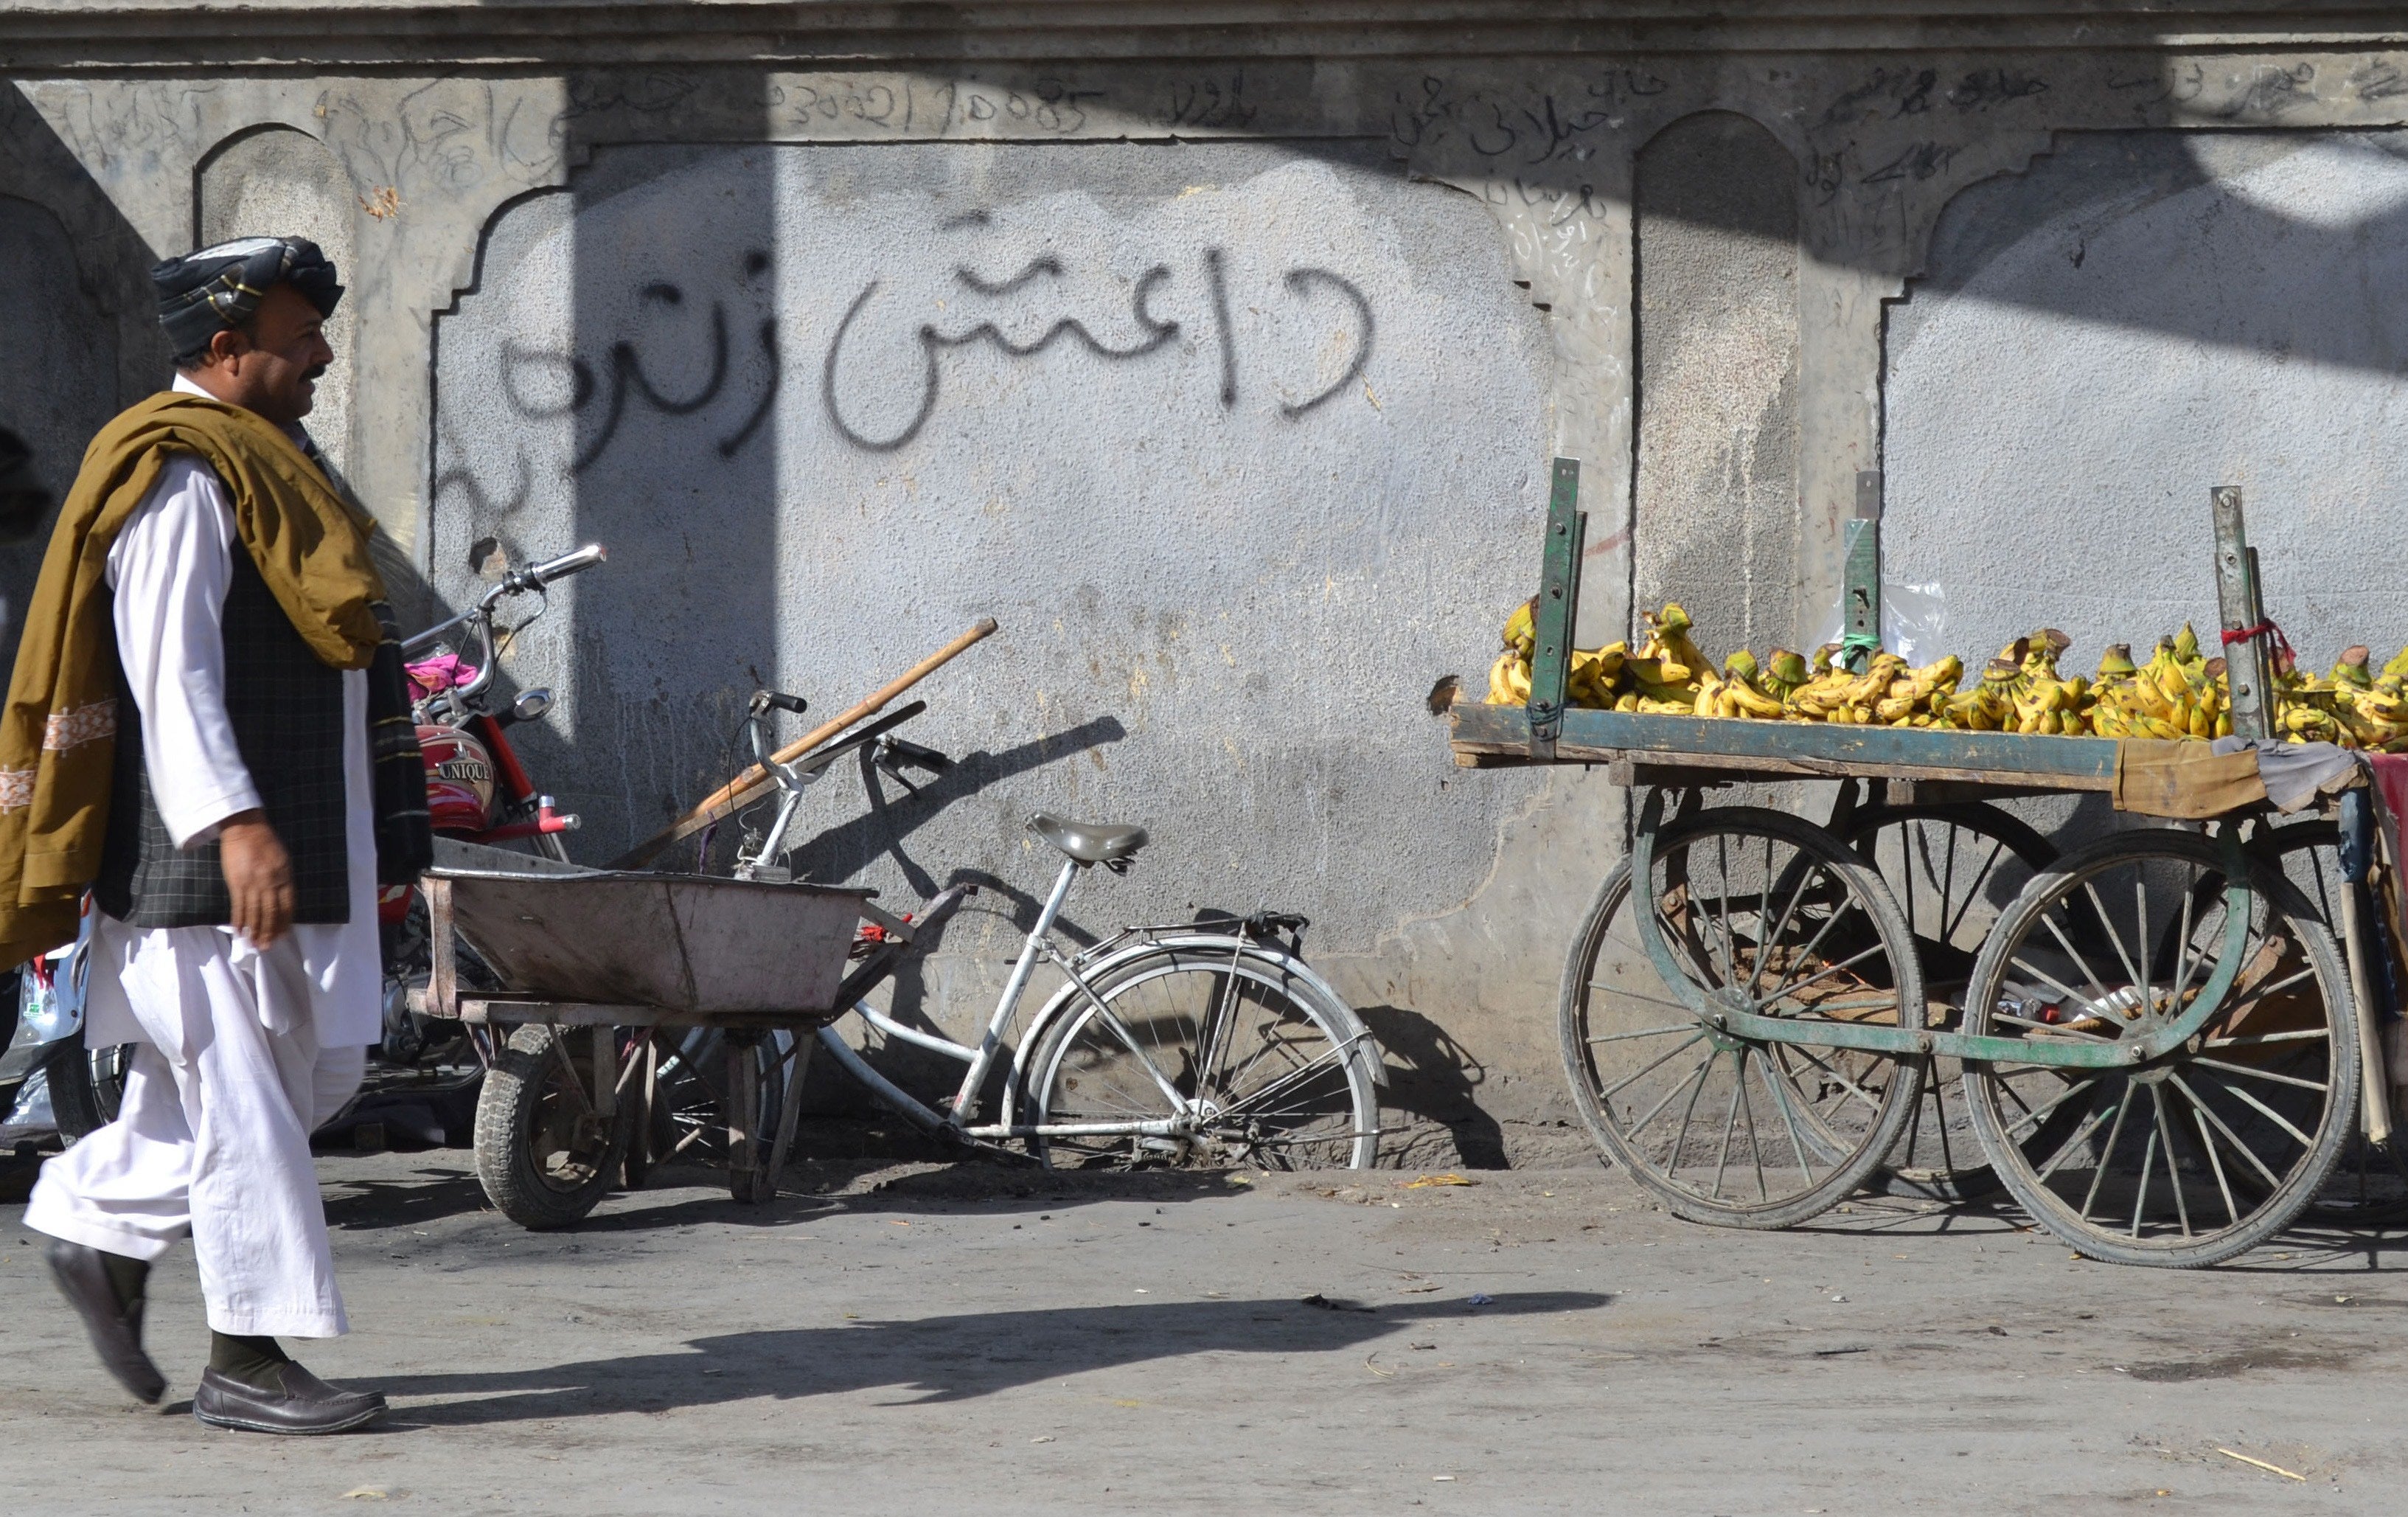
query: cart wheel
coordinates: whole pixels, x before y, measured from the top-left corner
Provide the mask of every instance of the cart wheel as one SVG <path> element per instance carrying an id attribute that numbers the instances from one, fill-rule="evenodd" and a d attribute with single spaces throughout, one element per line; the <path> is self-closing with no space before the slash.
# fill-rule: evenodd
<path id="1" fill-rule="evenodd" d="M 2388 1143 L 2378 1146 L 2367 1142 L 2362 1120 L 2354 1124 L 2330 1174 L 2302 1214 L 2304 1220 L 2338 1227 L 2383 1226 L 2408 1220 L 2408 1134 L 2396 1134 Z M 2339 892 L 2347 888 L 2338 860 L 2339 826 L 2330 820 L 2314 819 L 2260 828 L 2250 844 L 2252 853 L 2273 861 L 2329 925 L 2344 921 Z M 2371 1008 L 2358 1007 L 2359 1017 L 2369 1016 Z M 2385 980 L 2376 975 L 2378 991 Z"/>
<path id="2" fill-rule="evenodd" d="M 1709 1029 L 1700 1014 L 1709 1004 L 1802 1020 L 1921 1028 L 1926 1011 L 1919 970 L 1902 915 L 1877 875 L 1828 832 L 1793 816 L 1750 807 L 1698 811 L 1663 828 L 1653 843 L 1648 892 L 1677 985 L 1655 964 L 1640 934 L 1629 861 L 1610 872 L 1570 951 L 1559 1006 L 1562 1050 L 1574 1096 L 1601 1149 L 1684 1219 L 1759 1229 L 1789 1225 L 1818 1214 L 1856 1190 L 1896 1143 L 1915 1106 L 1921 1076 L 1918 1061 L 1833 1047 L 1751 1041 Z"/>
<path id="3" fill-rule="evenodd" d="M 2034 874 L 2057 862 L 2057 850 L 2028 825 L 1993 805 L 1971 803 L 1875 806 L 1854 813 L 1842 834 L 1859 857 L 1878 870 L 1904 914 L 1922 968 L 1931 1026 L 1961 1028 L 1964 991 L 1983 942 L 2004 910 Z M 1922 1101 L 1880 1175 L 1881 1187 L 1895 1195 L 1955 1202 L 1985 1197 L 2001 1188 L 1983 1155 L 1964 1105 L 1962 1066 L 1953 1058 L 1928 1060 Z"/>
<path id="4" fill-rule="evenodd" d="M 592 1086 L 592 1056 L 577 1047 L 583 1039 L 565 1038 L 561 1029 L 529 1023 L 514 1030 L 483 1078 L 475 1124 L 474 1151 L 479 1181 L 497 1210 L 532 1231 L 567 1227 L 583 1218 L 605 1195 L 621 1170 L 630 1125 L 624 1113 L 609 1121 L 593 1115 L 585 1091 Z"/>
<path id="5" fill-rule="evenodd" d="M 2298 889 L 2269 869 L 2252 867 L 2234 981 L 2207 1027 L 2167 1055 L 2146 1062 L 2088 1069 L 1992 1062 L 1971 1065 L 1965 1085 L 1974 1127 L 2006 1187 L 2038 1221 L 2083 1253 L 2112 1263 L 2198 1268 L 2237 1256 L 2287 1226 L 2323 1183 L 2353 1125 L 2359 1061 L 2353 1006 L 2333 939 Z M 1970 1033 L 2042 1043 L 2128 1044 L 2182 1014 L 2220 967 L 2231 923 L 2220 845 L 2191 831 L 2151 828 L 2100 839 L 2034 879 L 2006 913 L 1977 965 L 1967 1015 Z M 2082 1112 L 2080 1124 L 2062 1143 L 2033 1144 L 2029 1134 L 2067 1106 Z"/>

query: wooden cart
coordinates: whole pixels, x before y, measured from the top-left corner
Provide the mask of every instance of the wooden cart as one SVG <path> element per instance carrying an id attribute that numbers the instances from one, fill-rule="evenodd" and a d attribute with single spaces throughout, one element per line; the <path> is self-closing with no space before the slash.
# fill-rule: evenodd
<path id="1" fill-rule="evenodd" d="M 424 1010 L 486 1030 L 490 1062 L 478 1109 L 474 1146 L 480 1182 L 500 1211 L 532 1229 L 570 1225 L 617 1184 L 640 1185 L 667 1029 L 715 1029 L 725 1055 L 725 1132 L 730 1189 L 739 1202 L 771 1199 L 793 1141 L 800 1085 L 816 1033 L 883 975 L 910 942 L 911 928 L 870 905 L 870 890 L 643 873 L 437 870 L 424 877 L 434 967 Z M 770 1037 L 785 1045 L 786 1062 L 766 1061 L 790 1094 L 769 1103 L 775 1134 L 764 1134 L 759 1043 Z M 864 957 L 853 957 L 865 920 L 883 930 Z M 490 970 L 491 984 L 463 984 L 463 963 Z"/>
<path id="2" fill-rule="evenodd" d="M 2350 1215 L 2352 1188 L 2327 1184 L 2346 1152 L 2361 1210 L 2401 1201 L 2361 1013 L 2370 984 L 2358 933 L 2344 955 L 2332 932 L 2361 888 L 2336 875 L 2329 822 L 2279 824 L 2267 804 L 2237 807 L 2197 829 L 2111 821 L 2065 856 L 1992 802 L 2004 797 L 2115 790 L 2119 743 L 2106 739 L 1675 716 L 1568 708 L 1564 695 L 1583 526 L 1576 508 L 1577 466 L 1557 462 L 1527 706 L 1455 705 L 1453 745 L 1463 765 L 1594 764 L 1642 793 L 1628 857 L 1607 873 L 1572 943 L 1558 1000 L 1562 1050 L 1575 1099 L 1604 1152 L 1684 1218 L 1727 1226 L 1790 1226 L 1881 1180 L 1943 1196 L 2000 1185 L 2040 1222 L 2088 1256 L 2184 1268 L 2227 1260 L 2274 1235 L 2313 1204 Z M 1707 805 L 1706 793 L 1739 783 L 1839 779 L 1840 802 L 1823 824 L 1761 805 Z M 1850 615 L 1877 626 L 1877 554 L 1859 552 L 1870 523 L 1851 524 Z M 2262 623 L 2234 498 L 2221 551 L 2242 571 L 2227 624 Z M 2254 715 L 2266 670 L 2236 652 L 2235 703 Z M 2359 1126 L 2361 1084 L 2375 1099 Z"/>

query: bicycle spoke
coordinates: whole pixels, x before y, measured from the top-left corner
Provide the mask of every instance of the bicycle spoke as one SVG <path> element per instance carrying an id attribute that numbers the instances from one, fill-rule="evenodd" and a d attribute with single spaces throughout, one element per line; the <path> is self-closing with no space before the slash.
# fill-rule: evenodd
<path id="1" fill-rule="evenodd" d="M 1814 869 L 1811 867 L 1802 871 L 1770 933 L 1764 939 L 1751 974 L 1747 992 L 1751 999 L 1762 1004 L 1758 991 L 1767 957 L 1784 933 L 1808 884 L 1813 876 Z M 1772 841 L 1769 834 L 1766 840 L 1766 876 L 1768 880 L 1774 878 L 1770 871 Z"/>
<path id="2" fill-rule="evenodd" d="M 2253 1108 L 2298 1142 L 2304 1149 L 2314 1149 L 2314 1140 L 2285 1118 L 2243 1089 L 2227 1084 L 2221 1088 L 2231 1096 Z"/>
<path id="3" fill-rule="evenodd" d="M 2143 1218 L 2154 1158 L 2157 1153 L 2158 1135 L 2154 1126 L 2147 1134 L 2128 1235 L 2137 1241 Z"/>
<path id="4" fill-rule="evenodd" d="M 2095 1084 L 2100 1084 L 2100 1073 L 2066 1087 L 2063 1093 L 2057 1094 L 2057 1100 L 2034 1112 L 2028 1106 L 2024 1109 L 2031 1113 L 2021 1122 L 2017 1122 L 2006 1130 L 2006 1136 L 2011 1140 L 2027 1127 L 2030 1127 L 2047 1115 L 2082 1093 Z M 2020 1105 L 2020 1097 L 2017 1104 Z"/>
<path id="5" fill-rule="evenodd" d="M 2186 1238 L 2194 1235 L 2179 1169 L 2176 1163 L 2172 1132 L 2166 1117 L 2161 1086 L 2151 1086 L 2150 1090 L 2154 1105 L 2156 1128 L 2165 1152 L 2170 1184 L 2172 1189 L 2182 1233 Z"/>
<path id="6" fill-rule="evenodd" d="M 2044 1183 L 2078 1150 L 2082 1142 L 2110 1117 L 2111 1113 L 2105 1109 L 2092 1114 L 2077 1131 L 2062 1145 L 2047 1165 L 2037 1172 L 2036 1178 Z M 2103 1161 L 2100 1168 L 2103 1173 L 2104 1165 Z"/>
<path id="7" fill-rule="evenodd" d="M 1776 991 L 1785 990 L 1793 994 L 1835 974 L 1841 973 L 1865 959 L 1885 951 L 1884 945 L 1877 942 L 1846 959 L 1828 965 L 1807 979 L 1792 986 L 1784 982 L 1783 986 L 1776 987 Z M 1758 1003 L 1759 1006 L 1770 1004 L 1779 997 L 1777 993 L 1766 997 Z"/>
<path id="8" fill-rule="evenodd" d="M 2145 983 L 2119 932 L 2115 929 L 2099 895 L 2094 880 L 2085 880 L 2083 889 L 2115 950 L 2117 958 L 2127 972 L 2126 985 L 2137 987 Z M 2135 873 L 2135 887 L 2138 891 L 2143 883 L 2137 869 Z M 2143 915 L 2141 930 L 2145 936 L 2145 918 Z M 2148 1004 L 2144 999 L 2142 1004 L 2145 1007 Z"/>
<path id="9" fill-rule="evenodd" d="M 1591 1046 L 1660 1035 L 1670 1033 L 1697 1030 L 1698 1023 L 1693 1020 L 1686 1022 L 1630 1032 L 1587 1037 L 1584 1042 Z"/>
<path id="10" fill-rule="evenodd" d="M 2326 1093 L 2330 1088 L 2329 1084 L 2274 1073 L 2228 1062 L 2200 1056 L 2188 1061 L 2193 1067 L 2214 1069 L 2230 1074 Z"/>
<path id="11" fill-rule="evenodd" d="M 2169 1081 L 2182 1091 L 2194 1106 L 2238 1154 L 2251 1164 L 2271 1187 L 2279 1188 L 2281 1180 L 2228 1125 L 2179 1075 L 2169 1075 Z"/>
<path id="12" fill-rule="evenodd" d="M 1727 1169 L 1728 1150 L 1735 1128 L 1741 1098 L 1744 1088 L 1743 1068 L 1741 1078 L 1735 1079 L 1732 1098 L 1718 1150 L 1713 1188 L 1709 1193 L 1709 1199 L 1719 1199 L 1722 1194 L 1722 1180 Z"/>
<path id="13" fill-rule="evenodd" d="M 1698 1067 L 1693 1086 L 1686 1078 L 1674 1082 L 1646 1113 L 1629 1124 L 1628 1130 L 1635 1138 L 1685 1088 L 1691 1090 L 1689 1107 L 1685 1110 L 1682 1126 L 1675 1139 L 1673 1152 L 1667 1163 L 1668 1168 L 1677 1166 L 1679 1148 L 1685 1138 L 1688 1116 L 1720 1056 L 1721 1049 L 1710 1047 L 1707 1058 Z"/>
<path id="14" fill-rule="evenodd" d="M 1810 1048 L 1803 1045 L 1795 1045 L 1795 1049 L 1810 1062 L 1822 1070 L 1852 1094 L 1877 1112 L 1881 1109 L 1881 1103 L 1820 1058 Z"/>
<path id="15" fill-rule="evenodd" d="M 1774 1059 L 1767 1058 L 1759 1062 L 1765 1085 L 1771 1094 L 1784 1123 L 1792 1149 L 1802 1175 L 1809 1185 L 1813 1183 L 1814 1176 L 1792 1111 L 1785 1081 L 1775 1077 L 1772 1072 Z"/>
<path id="16" fill-rule="evenodd" d="M 2238 1224 L 2240 1218 L 2221 1160 L 2203 1115 L 2198 1107 L 2196 1102 L 2192 1102 L 2191 1118 L 2198 1130 L 2228 1216 L 2228 1226 Z M 2186 1101 L 2190 1101 L 2188 1092 L 2176 1086 Z"/>
<path id="17" fill-rule="evenodd" d="M 1700 1031 L 1693 1031 L 1691 1035 L 1681 1044 L 1612 1086 L 1606 1088 L 1598 1092 L 1601 1101 L 1617 1093 L 1623 1089 L 1678 1055 L 1687 1047 L 1703 1039 L 1704 1033 Z"/>
<path id="18" fill-rule="evenodd" d="M 1770 1201 L 1770 1193 L 1763 1164 L 1761 1148 L 1753 1113 L 1753 1102 L 1746 1097 L 1748 1050 L 1743 1047 L 1737 1051 L 1737 1065 L 1735 1079 L 1745 1112 L 1750 1153 L 1758 1185 L 1760 1201 Z"/>
<path id="19" fill-rule="evenodd" d="M 2091 1206 L 2095 1204 L 2099 1190 L 2109 1170 L 2126 1117 L 2128 1112 L 2133 1088 L 2128 1080 L 2117 1103 L 2115 1118 L 2107 1141 L 2100 1152 L 2091 1181 L 2076 1217 L 2087 1221 Z"/>

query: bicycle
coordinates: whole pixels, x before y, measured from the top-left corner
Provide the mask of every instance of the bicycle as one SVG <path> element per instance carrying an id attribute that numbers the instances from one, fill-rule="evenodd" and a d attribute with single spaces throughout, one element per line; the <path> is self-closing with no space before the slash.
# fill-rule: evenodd
<path id="1" fill-rule="evenodd" d="M 1125 874 L 1151 839 L 1143 827 L 1081 823 L 1038 813 L 1027 827 L 1064 856 L 1061 866 L 975 1046 L 909 1025 L 856 998 L 846 1013 L 879 1035 L 966 1064 L 961 1083 L 940 1107 L 928 1105 L 880 1073 L 830 1025 L 818 1030 L 816 1045 L 885 1105 L 925 1132 L 982 1149 L 1024 1141 L 1047 1167 L 1369 1167 L 1377 1158 L 1382 1058 L 1354 1011 L 1300 957 L 1305 917 L 1275 913 L 1128 928 L 1073 954 L 1055 946 L 1053 934 L 1078 876 L 1096 867 Z M 781 791 L 768 827 L 738 846 L 734 872 L 747 879 L 787 880 L 785 842 L 808 786 L 827 767 L 828 749 L 781 765 L 771 755 L 768 712 L 802 709 L 801 699 L 763 690 L 752 700 L 746 723 L 754 757 Z M 874 926 L 857 947 L 867 961 L 848 984 L 875 983 L 978 891 L 967 883 L 940 891 L 917 922 L 868 909 Z M 1040 960 L 1065 976 L 1012 1050 L 1005 1043 Z M 878 761 L 939 768 L 943 757 L 888 737 L 857 733 L 836 747 L 879 743 Z M 978 1121 L 982 1090 L 1006 1056 L 1010 1062 L 994 1120 Z"/>

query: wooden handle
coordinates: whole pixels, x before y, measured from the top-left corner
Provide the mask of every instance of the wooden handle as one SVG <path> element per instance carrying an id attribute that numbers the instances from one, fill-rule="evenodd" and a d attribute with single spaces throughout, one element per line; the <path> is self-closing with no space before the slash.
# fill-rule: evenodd
<path id="1" fill-rule="evenodd" d="M 998 624 L 991 617 L 983 617 L 966 631 L 851 709 L 773 754 L 774 762 L 788 763 L 870 716 L 949 661 L 995 632 Z M 693 808 L 678 820 L 609 862 L 607 868 L 621 870 L 639 868 L 672 845 L 698 831 L 729 811 L 749 804 L 776 781 L 773 775 L 755 763 Z"/>

